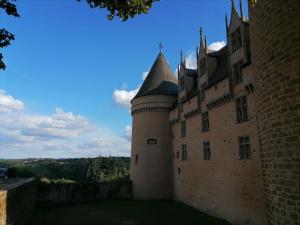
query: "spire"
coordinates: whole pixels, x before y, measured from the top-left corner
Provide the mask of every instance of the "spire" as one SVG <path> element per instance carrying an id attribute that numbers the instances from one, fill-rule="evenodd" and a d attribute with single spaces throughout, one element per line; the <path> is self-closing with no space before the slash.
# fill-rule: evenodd
<path id="1" fill-rule="evenodd" d="M 197 43 L 196 48 L 196 56 L 198 60 L 199 57 L 199 48 Z"/>
<path id="2" fill-rule="evenodd" d="M 199 31 L 200 33 L 200 49 L 203 49 L 205 47 L 203 41 L 203 31 L 201 26 Z"/>
<path id="3" fill-rule="evenodd" d="M 172 72 L 166 59 L 163 53 L 161 52 L 160 52 L 153 65 L 148 75 L 144 81 L 136 96 L 134 98 L 140 97 L 148 95 L 177 95 L 177 82 L 176 78 Z"/>
<path id="4" fill-rule="evenodd" d="M 226 30 L 227 32 L 229 28 L 228 25 L 228 17 L 226 12 L 225 16 Z"/>
<path id="5" fill-rule="evenodd" d="M 161 42 L 160 41 L 159 46 L 160 53 L 162 53 L 163 46 Z"/>
<path id="6" fill-rule="evenodd" d="M 180 50 L 180 63 L 182 66 L 183 62 L 183 50 Z"/>
<path id="7" fill-rule="evenodd" d="M 240 6 L 240 12 L 241 20 L 243 20 L 243 10 L 242 1 L 240 0 L 240 4 L 239 2 Z"/>
<path id="8" fill-rule="evenodd" d="M 236 8 L 234 0 L 231 0 L 232 6 L 232 13 L 234 12 L 238 12 L 236 10 Z"/>
<path id="9" fill-rule="evenodd" d="M 205 52 L 208 53 L 207 39 L 205 35 Z"/>

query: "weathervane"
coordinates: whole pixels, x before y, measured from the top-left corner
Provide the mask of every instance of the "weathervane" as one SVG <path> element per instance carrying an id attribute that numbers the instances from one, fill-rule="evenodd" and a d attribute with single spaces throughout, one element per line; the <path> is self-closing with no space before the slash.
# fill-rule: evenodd
<path id="1" fill-rule="evenodd" d="M 163 46 L 161 42 L 159 44 L 159 48 L 160 52 L 162 52 Z"/>

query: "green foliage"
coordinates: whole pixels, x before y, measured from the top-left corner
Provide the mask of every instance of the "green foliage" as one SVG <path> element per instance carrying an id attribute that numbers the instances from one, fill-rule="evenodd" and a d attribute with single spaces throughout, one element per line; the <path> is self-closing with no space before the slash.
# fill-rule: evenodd
<path id="1" fill-rule="evenodd" d="M 16 6 L 13 2 L 17 1 L 15 0 L 0 0 L 0 9 L 3 9 L 6 13 L 6 14 L 10 16 L 19 17 Z M 14 41 L 14 35 L 7 31 L 6 29 L 2 28 L 0 30 L 0 49 L 1 49 L 8 46 L 13 39 Z M 6 67 L 6 66 L 4 62 L 2 53 L 0 51 L 0 70 L 2 69 L 3 71 Z M 1 10 L 0 12 L 1 14 Z"/>
<path id="2" fill-rule="evenodd" d="M 0 160 L 0 167 L 4 166 L 9 168 L 9 170 L 14 171 L 14 177 L 35 177 L 46 183 L 81 182 L 90 182 L 113 181 L 129 180 L 129 170 L 130 158 L 122 157 L 98 157 L 96 158 L 66 159 L 38 159 L 16 160 Z"/>
<path id="3" fill-rule="evenodd" d="M 154 2 L 158 1 L 160 0 L 86 0 L 91 7 L 94 8 L 107 9 L 109 13 L 107 17 L 110 21 L 111 20 L 116 16 L 120 18 L 121 20 L 125 21 L 129 18 L 133 18 L 135 16 L 143 13 L 144 14 L 148 13 L 149 10 L 152 6 Z M 80 1 L 82 0 L 77 0 Z"/>

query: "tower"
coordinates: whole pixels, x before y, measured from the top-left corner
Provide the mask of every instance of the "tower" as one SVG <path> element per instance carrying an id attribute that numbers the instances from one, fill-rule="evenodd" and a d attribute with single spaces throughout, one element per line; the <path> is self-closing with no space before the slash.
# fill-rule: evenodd
<path id="1" fill-rule="evenodd" d="M 270 225 L 300 224 L 300 216 L 299 212 L 300 198 L 300 162 L 299 158 L 300 148 L 300 84 L 299 79 L 300 75 L 300 61 L 299 50 L 295 51 L 295 47 L 300 45 L 299 19 L 300 9 L 300 2 L 296 0 L 283 1 L 255 0 L 249 0 L 250 29 L 251 45 L 251 58 L 254 70 L 254 87 L 256 91 L 256 98 L 258 130 L 262 163 L 262 169 L 267 207 L 268 220 Z"/>
<path id="2" fill-rule="evenodd" d="M 172 197 L 172 166 L 171 143 L 171 138 L 169 122 L 169 108 L 176 102 L 178 89 L 177 81 L 171 70 L 161 50 L 149 73 L 136 96 L 131 100 L 132 105 L 131 109 L 132 119 L 132 138 L 131 161 L 131 176 L 133 192 L 134 199 L 167 199 Z"/>

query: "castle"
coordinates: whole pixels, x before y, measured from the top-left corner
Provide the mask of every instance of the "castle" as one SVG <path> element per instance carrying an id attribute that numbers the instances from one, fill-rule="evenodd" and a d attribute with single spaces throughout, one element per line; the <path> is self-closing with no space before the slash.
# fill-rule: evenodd
<path id="1" fill-rule="evenodd" d="M 271 108 L 279 104 L 268 99 L 273 89 L 272 85 L 264 84 L 270 77 L 266 71 L 272 65 L 274 75 L 283 68 L 287 74 L 297 71 L 294 67 L 278 67 L 268 61 L 272 49 L 271 43 L 266 43 L 270 48 L 263 48 L 262 38 L 269 36 L 271 41 L 283 42 L 275 35 L 276 23 L 269 23 L 269 35 L 265 30 L 268 16 L 263 16 L 266 11 L 275 17 L 275 8 L 280 13 L 294 4 L 285 7 L 283 2 L 261 0 L 249 1 L 250 21 L 243 16 L 243 8 L 241 2 L 239 14 L 233 0 L 230 20 L 226 19 L 227 45 L 218 51 L 210 51 L 201 29 L 200 34 L 200 47 L 196 49 L 197 61 L 197 69 L 186 68 L 185 61 L 181 54 L 177 80 L 170 69 L 164 54 L 160 52 L 148 75 L 136 96 L 132 100 L 131 114 L 133 119 L 132 126 L 131 175 L 134 199 L 174 199 L 192 206 L 202 211 L 227 220 L 235 224 L 297 224 L 300 220 L 296 203 L 299 199 L 298 184 L 300 187 L 299 172 L 299 162 L 293 161 L 299 153 L 299 139 L 295 135 L 296 125 L 289 125 L 290 133 L 283 137 L 295 137 L 289 141 L 295 145 L 280 145 L 281 155 L 277 151 L 277 132 L 284 128 L 279 112 L 273 116 Z M 295 166 L 279 168 L 281 162 L 295 162 Z M 284 188 L 293 178 L 294 182 L 289 189 Z M 285 149 L 295 154 L 291 157 L 284 153 Z M 288 44 L 296 40 L 289 37 L 285 40 Z M 283 92 L 280 101 L 290 92 Z M 255 26 L 251 27 L 252 15 Z M 295 119 L 299 114 L 290 114 Z M 272 117 L 272 123 L 265 121 Z M 272 54 L 275 59 L 281 56 Z M 293 0 L 295 6 L 300 4 Z M 294 98 L 300 98 L 296 93 Z M 271 148 L 275 153 L 269 153 Z M 287 195 L 288 190 L 293 194 Z M 288 87 L 283 86 L 283 91 Z M 283 102 L 279 107 L 287 103 Z M 291 80 L 296 79 L 295 75 Z"/>

